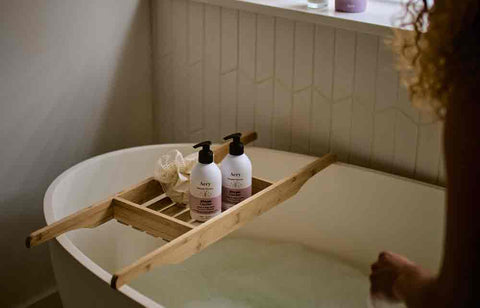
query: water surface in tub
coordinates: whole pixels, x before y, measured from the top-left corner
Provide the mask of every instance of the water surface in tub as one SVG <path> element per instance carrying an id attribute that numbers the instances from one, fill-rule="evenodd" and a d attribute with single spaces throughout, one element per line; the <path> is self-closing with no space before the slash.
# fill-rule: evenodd
<path id="1" fill-rule="evenodd" d="M 365 307 L 369 288 L 368 279 L 362 272 L 334 258 L 317 252 L 299 244 L 270 242 L 266 241 L 241 238 L 226 238 L 178 265 L 167 266 L 153 271 L 132 282 L 131 286 L 147 296 L 168 308 L 183 307 L 224 307 L 228 308 L 265 307 L 323 307 L 327 308 L 348 307 Z"/>

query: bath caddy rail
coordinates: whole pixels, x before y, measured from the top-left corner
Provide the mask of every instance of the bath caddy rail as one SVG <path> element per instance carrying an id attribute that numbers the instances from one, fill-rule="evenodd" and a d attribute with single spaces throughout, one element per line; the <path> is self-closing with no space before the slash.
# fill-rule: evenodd
<path id="1" fill-rule="evenodd" d="M 156 237 L 160 237 L 168 242 L 124 268 L 116 272 L 111 279 L 111 287 L 117 289 L 143 273 L 162 265 L 179 263 L 239 228 L 247 222 L 269 210 L 297 193 L 302 186 L 309 178 L 336 161 L 336 156 L 332 154 L 327 154 L 300 169 L 295 173 L 275 183 L 255 177 L 252 181 L 252 196 L 217 216 L 203 223 L 192 220 L 189 209 L 183 205 L 175 203 L 165 195 L 159 182 L 152 178 L 148 178 L 134 186 L 104 200 L 79 211 L 32 233 L 26 238 L 26 244 L 29 248 L 40 244 L 69 231 L 82 228 L 93 228 L 113 219 Z M 215 162 L 219 163 L 226 155 L 228 151 L 228 144 L 226 143 L 214 148 Z M 242 142 L 246 144 L 255 140 L 257 136 L 255 132 L 243 133 Z"/>

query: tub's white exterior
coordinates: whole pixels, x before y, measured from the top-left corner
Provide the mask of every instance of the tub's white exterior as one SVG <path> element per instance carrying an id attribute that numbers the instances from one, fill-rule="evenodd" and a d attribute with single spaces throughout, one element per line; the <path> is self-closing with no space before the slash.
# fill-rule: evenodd
<path id="1" fill-rule="evenodd" d="M 405 254 L 426 267 L 436 271 L 439 263 L 443 236 L 444 204 L 444 191 L 440 188 L 366 169 L 343 164 L 334 164 L 307 182 L 296 196 L 250 223 L 230 236 L 255 237 L 284 241 L 295 241 L 336 256 L 368 272 L 368 267 L 380 250 L 388 249 Z M 152 238 L 132 229 L 112 221 L 94 229 L 72 231 L 50 242 L 50 250 L 61 297 L 65 307 L 136 307 L 140 306 L 161 307 L 161 303 L 156 303 L 141 291 L 125 286 L 118 292 L 108 287 L 112 271 L 120 268 L 162 244 L 162 240 Z M 190 145 L 179 144 L 140 147 L 108 153 L 83 162 L 67 170 L 51 184 L 45 197 L 44 212 L 48 224 L 135 183 L 153 173 L 153 166 L 160 153 L 175 147 L 185 153 L 191 153 Z M 287 175 L 314 159 L 309 156 L 258 148 L 247 148 L 247 155 L 252 159 L 254 176 L 275 180 Z"/>

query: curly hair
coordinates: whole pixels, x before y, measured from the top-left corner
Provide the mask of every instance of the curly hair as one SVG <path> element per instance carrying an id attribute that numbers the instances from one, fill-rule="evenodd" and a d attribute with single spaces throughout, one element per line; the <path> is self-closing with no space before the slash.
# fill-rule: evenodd
<path id="1" fill-rule="evenodd" d="M 403 26 L 412 27 L 413 31 L 404 30 L 396 32 L 396 38 L 394 44 L 400 56 L 400 66 L 403 79 L 407 84 L 412 102 L 418 106 L 428 106 L 436 112 L 439 117 L 443 118 L 450 104 L 463 101 L 477 93 L 480 86 L 480 0 L 435 0 L 434 5 L 429 7 L 427 0 L 410 0 L 406 6 L 403 18 Z"/>

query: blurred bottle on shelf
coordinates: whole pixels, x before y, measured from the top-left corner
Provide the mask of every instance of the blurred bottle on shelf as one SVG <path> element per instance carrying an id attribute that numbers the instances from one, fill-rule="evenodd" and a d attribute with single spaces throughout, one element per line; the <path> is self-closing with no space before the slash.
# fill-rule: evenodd
<path id="1" fill-rule="evenodd" d="M 328 7 L 328 0 L 307 0 L 307 5 L 309 8 L 313 8 L 317 9 L 320 8 L 324 8 Z"/>

